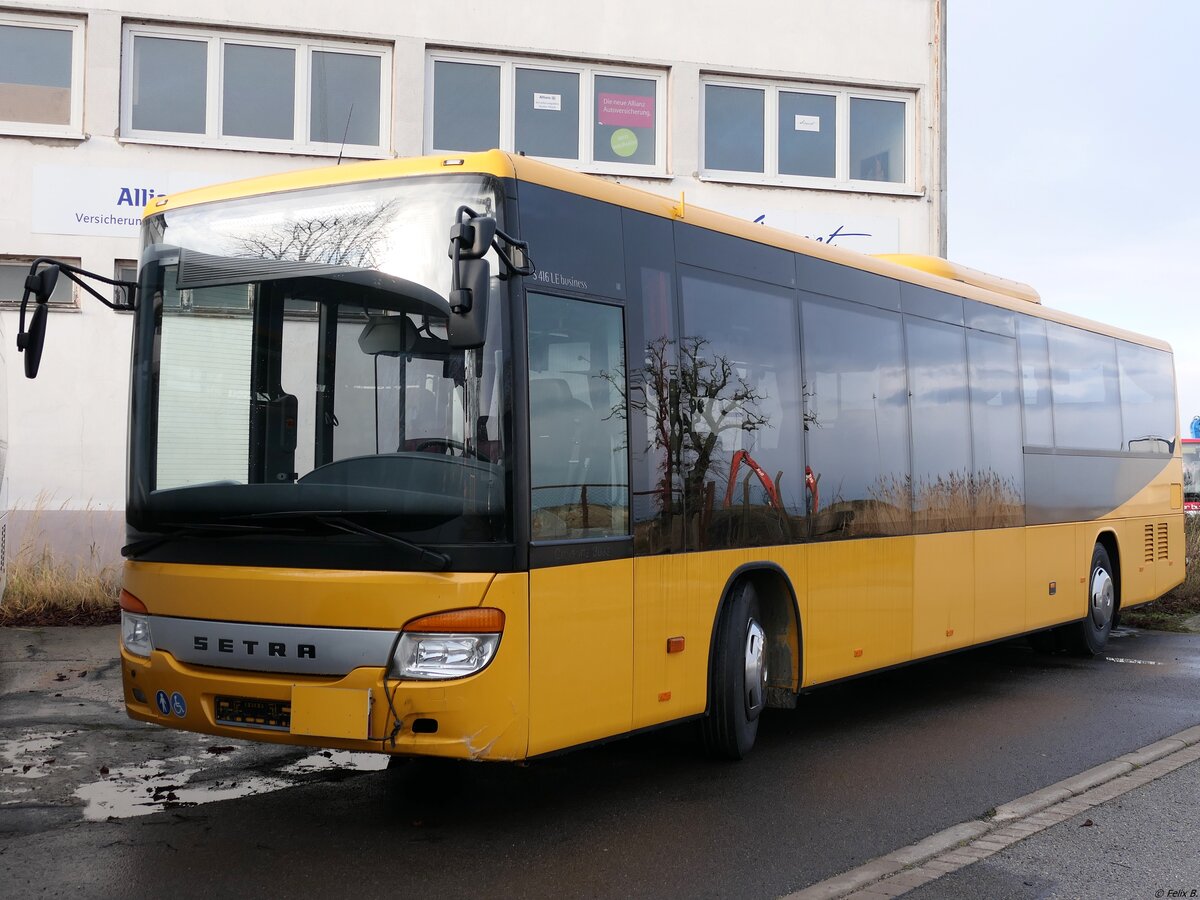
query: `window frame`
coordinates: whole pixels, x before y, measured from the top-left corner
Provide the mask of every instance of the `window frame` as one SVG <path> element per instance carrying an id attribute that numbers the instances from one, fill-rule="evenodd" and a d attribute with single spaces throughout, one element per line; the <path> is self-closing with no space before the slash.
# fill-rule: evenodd
<path id="1" fill-rule="evenodd" d="M 709 181 L 899 195 L 921 196 L 925 192 L 918 186 L 917 145 L 916 137 L 918 88 L 881 88 L 796 81 L 768 80 L 748 77 L 701 73 L 699 87 L 699 179 Z M 764 97 L 764 171 L 760 173 L 710 168 L 704 158 L 707 90 L 709 86 L 762 90 Z M 779 170 L 779 96 L 781 92 L 835 97 L 835 173 L 833 177 L 781 174 Z M 900 182 L 883 182 L 850 178 L 850 102 L 856 99 L 885 100 L 904 104 L 904 179 Z"/>
<path id="2" fill-rule="evenodd" d="M 66 282 L 69 286 L 69 301 L 54 301 L 53 294 L 47 304 L 48 310 L 55 312 L 80 312 L 79 293 L 76 283 L 60 273 L 57 285 Z M 14 255 L 0 255 L 0 265 L 23 267 L 27 276 L 30 264 L 38 257 L 34 255 L 12 254 Z M 16 310 L 20 308 L 21 296 L 11 297 L 0 296 L 0 309 L 9 310 Z M 82 264 L 80 259 L 67 256 L 53 258 L 78 267 Z M 33 307 L 33 298 L 31 294 L 30 301 L 30 312 Z"/>
<path id="3" fill-rule="evenodd" d="M 61 125 L 4 120 L 0 120 L 0 131 L 2 135 L 83 139 L 83 106 L 85 54 L 85 19 L 71 17 L 20 13 L 3 9 L 0 13 L 0 25 L 67 31 L 71 33 L 70 117 L 67 124 Z"/>
<path id="4" fill-rule="evenodd" d="M 120 141 L 124 142 L 317 156 L 344 156 L 363 159 L 381 159 L 391 157 L 392 129 L 392 45 L 308 37 L 192 27 L 178 27 L 126 22 L 122 30 L 120 107 Z M 134 43 L 137 37 L 198 41 L 206 44 L 205 129 L 203 134 L 133 129 Z M 294 54 L 293 138 L 223 136 L 224 47 L 229 44 L 292 50 Z M 332 143 L 311 140 L 311 89 L 312 57 L 317 51 L 373 57 L 380 62 L 379 143 L 374 146 Z"/>
<path id="5" fill-rule="evenodd" d="M 423 130 L 423 152 L 427 154 L 451 154 L 465 152 L 460 149 L 437 148 L 434 144 L 434 117 L 435 67 L 437 62 L 445 62 L 493 66 L 500 69 L 500 149 L 510 153 L 515 152 L 516 111 L 516 68 L 579 75 L 579 158 L 533 157 L 562 167 L 592 174 L 624 175 L 668 179 L 666 87 L 668 74 L 665 70 L 617 64 L 575 63 L 539 57 L 440 50 L 430 50 L 426 55 Z M 655 85 L 655 161 L 653 165 L 609 162 L 595 159 L 593 111 L 595 100 L 595 78 L 605 76 L 653 81 Z"/>
<path id="6" fill-rule="evenodd" d="M 118 257 L 113 260 L 113 280 L 119 280 L 137 281 L 140 266 L 138 260 Z M 128 302 L 124 289 L 117 286 L 111 286 L 113 302 L 118 304 Z M 133 278 L 122 279 L 122 269 L 126 270 L 133 269 Z M 133 309 L 118 310 L 119 313 L 131 314 Z"/>

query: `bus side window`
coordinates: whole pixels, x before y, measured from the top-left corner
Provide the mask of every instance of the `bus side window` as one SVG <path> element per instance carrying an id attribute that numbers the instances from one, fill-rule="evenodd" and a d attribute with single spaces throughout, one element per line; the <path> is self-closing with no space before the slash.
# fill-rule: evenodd
<path id="1" fill-rule="evenodd" d="M 530 426 L 532 539 L 555 540 L 627 535 L 629 495 L 623 319 L 620 307 L 530 293 L 528 299 L 530 386 Z"/>
<path id="2" fill-rule="evenodd" d="M 1054 437 L 1048 350 L 1044 320 L 1022 315 L 1017 318 L 1017 332 L 1020 363 L 1020 386 L 1023 414 L 1024 435 L 1023 440 L 1025 445 L 1039 447 L 1054 447 Z"/>
<path id="3" fill-rule="evenodd" d="M 805 373 L 810 423 L 807 430 L 808 464 L 818 481 L 819 503 L 810 523 L 813 539 L 829 539 L 906 534 L 912 531 L 908 403 L 900 315 L 859 304 L 805 294 L 802 302 Z"/>
<path id="4" fill-rule="evenodd" d="M 801 395 L 797 314 L 794 291 L 761 282 L 689 267 L 680 267 L 683 331 L 680 346 L 680 401 L 683 421 L 682 456 L 689 538 L 695 550 L 788 543 L 801 535 L 806 506 L 802 455 L 803 411 Z"/>

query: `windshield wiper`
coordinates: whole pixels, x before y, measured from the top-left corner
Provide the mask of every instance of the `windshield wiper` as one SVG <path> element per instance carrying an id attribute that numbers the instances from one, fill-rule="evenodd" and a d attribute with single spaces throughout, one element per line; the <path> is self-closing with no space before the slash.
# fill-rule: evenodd
<path id="1" fill-rule="evenodd" d="M 378 531 L 350 519 L 351 515 L 359 516 L 386 513 L 386 510 L 313 510 L 309 511 L 283 511 L 251 514 L 229 517 L 225 521 L 268 521 L 273 520 L 314 522 L 341 532 L 371 537 L 381 542 L 405 549 L 439 571 L 447 569 L 451 560 L 449 556 L 387 533 Z"/>
<path id="2" fill-rule="evenodd" d="M 168 542 L 183 538 L 221 538 L 268 532 L 277 532 L 281 531 L 265 525 L 220 523 L 192 523 L 182 524 L 164 523 L 160 526 L 162 533 L 127 544 L 121 548 L 122 557 L 135 557 Z M 297 529 L 285 529 L 289 534 Z"/>

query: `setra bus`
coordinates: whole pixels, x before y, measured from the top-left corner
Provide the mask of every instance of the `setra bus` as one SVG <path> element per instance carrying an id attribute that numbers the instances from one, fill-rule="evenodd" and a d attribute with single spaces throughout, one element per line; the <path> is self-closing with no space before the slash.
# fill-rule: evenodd
<path id="1" fill-rule="evenodd" d="M 1184 505 L 1185 512 L 1189 515 L 1200 514 L 1200 438 L 1181 438 L 1182 450 Z"/>
<path id="2" fill-rule="evenodd" d="M 1152 600 L 1183 580 L 1183 481 L 1171 351 L 1165 343 L 1044 308 L 1031 288 L 926 257 L 872 258 L 526 158 L 494 152 L 374 162 L 278 175 L 152 199 L 145 215 L 138 283 L 126 284 L 134 319 L 121 655 L 126 708 L 134 719 L 216 735 L 412 755 L 519 760 L 695 718 L 713 754 L 738 759 L 751 749 L 765 707 L 795 707 L 799 693 L 820 685 L 1047 628 L 1079 653 L 1100 653 L 1121 609 Z M 85 282 L 90 273 L 41 259 L 28 279 L 35 312 L 18 340 L 35 375 L 45 329 L 44 296 L 57 273 Z"/>

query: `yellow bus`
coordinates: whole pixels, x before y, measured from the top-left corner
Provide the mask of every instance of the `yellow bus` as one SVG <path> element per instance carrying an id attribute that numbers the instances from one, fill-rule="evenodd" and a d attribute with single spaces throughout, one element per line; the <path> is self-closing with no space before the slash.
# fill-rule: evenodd
<path id="1" fill-rule="evenodd" d="M 1054 629 L 1053 640 L 1081 653 L 1100 653 L 1120 610 L 1152 600 L 1183 580 L 1183 491 L 1172 357 L 1167 344 L 1048 309 L 1030 288 L 926 257 L 872 258 L 536 161 L 495 151 L 320 168 L 154 198 L 146 209 L 134 321 L 121 657 L 127 713 L 138 720 L 222 736 L 409 755 L 516 761 L 693 719 L 714 755 L 739 759 L 753 746 L 761 713 L 818 686 L 997 640 Z M 41 292 L 55 267 L 44 260 L 30 280 L 35 313 L 19 341 L 35 373 L 45 324 Z"/>

